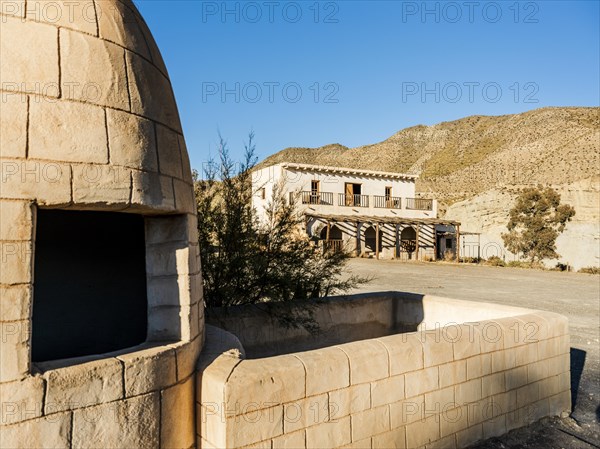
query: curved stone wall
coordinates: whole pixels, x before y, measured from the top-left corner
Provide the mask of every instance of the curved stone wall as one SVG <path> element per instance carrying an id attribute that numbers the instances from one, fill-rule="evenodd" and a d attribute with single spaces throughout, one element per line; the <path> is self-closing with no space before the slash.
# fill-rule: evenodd
<path id="1" fill-rule="evenodd" d="M 131 1 L 109 0 L 53 1 L 1 1 L 0 18 L 0 88 L 0 236 L 2 251 L 0 273 L 2 337 L 0 351 L 0 447 L 171 447 L 188 448 L 194 446 L 194 366 L 203 343 L 204 325 L 195 205 L 189 159 L 167 70 L 149 29 Z M 40 208 L 117 212 L 143 214 L 145 226 L 147 290 L 147 340 L 142 345 L 113 353 L 33 364 L 31 360 L 31 321 L 33 305 L 36 215 Z"/>

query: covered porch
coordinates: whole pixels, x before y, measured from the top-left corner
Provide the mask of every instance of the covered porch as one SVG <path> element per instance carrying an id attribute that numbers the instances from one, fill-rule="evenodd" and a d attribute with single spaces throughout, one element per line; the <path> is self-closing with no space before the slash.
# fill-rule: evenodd
<path id="1" fill-rule="evenodd" d="M 306 232 L 321 244 L 325 250 L 347 250 L 357 257 L 363 257 L 386 258 L 404 260 L 436 260 L 440 258 L 440 235 L 453 240 L 453 246 L 452 259 L 459 261 L 461 256 L 460 251 L 460 222 L 434 218 L 418 218 L 388 217 L 365 215 L 335 215 L 315 213 L 306 214 Z M 441 256 L 448 261 L 448 257 Z"/>

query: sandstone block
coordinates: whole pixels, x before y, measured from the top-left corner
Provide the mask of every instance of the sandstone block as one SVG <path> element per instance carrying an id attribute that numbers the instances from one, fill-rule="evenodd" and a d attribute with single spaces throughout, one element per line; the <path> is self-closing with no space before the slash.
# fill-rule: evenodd
<path id="1" fill-rule="evenodd" d="M 192 172 L 191 165 L 187 148 L 183 135 L 179 135 L 179 146 L 181 155 L 182 169 L 182 179 L 188 183 L 192 183 Z"/>
<path id="2" fill-rule="evenodd" d="M 331 421 L 306 429 L 306 448 L 333 448 L 345 445 L 351 442 L 351 433 L 350 416 L 348 416 L 335 421 Z"/>
<path id="3" fill-rule="evenodd" d="M 153 245 L 148 247 L 146 253 L 146 269 L 147 275 L 152 277 L 173 276 L 178 274 L 178 261 L 177 252 L 182 251 L 187 252 L 187 247 L 183 247 L 183 243 L 165 243 L 167 244 Z"/>
<path id="4" fill-rule="evenodd" d="M 131 98 L 131 111 L 137 114 L 149 118 L 167 126 L 176 131 L 181 133 L 181 127 L 176 104 L 169 81 L 156 67 L 134 53 L 126 52 L 129 87 Z"/>
<path id="5" fill-rule="evenodd" d="M 2 427 L 0 433 L 0 447 L 6 448 L 25 449 L 34 448 L 47 449 L 54 449 L 70 447 L 71 431 L 71 412 L 55 414 L 51 416 L 38 418 L 15 424 Z"/>
<path id="6" fill-rule="evenodd" d="M 373 436 L 372 441 L 372 445 L 373 449 L 406 449 L 406 427 L 400 427 L 394 430 Z"/>
<path id="7" fill-rule="evenodd" d="M 541 360 L 527 365 L 527 379 L 528 383 L 532 383 L 549 377 L 549 360 Z"/>
<path id="8" fill-rule="evenodd" d="M 381 433 L 385 432 L 391 429 L 390 418 L 390 408 L 386 405 L 370 409 L 351 415 L 352 440 L 357 441 Z"/>
<path id="9" fill-rule="evenodd" d="M 517 402 L 517 407 L 519 408 L 524 407 L 533 403 L 539 400 L 539 386 L 537 382 L 536 383 L 528 384 L 523 386 L 516 390 Z"/>
<path id="10" fill-rule="evenodd" d="M 549 398 L 549 414 L 560 416 L 564 413 L 571 413 L 571 393 L 569 389 L 560 393 Z"/>
<path id="11" fill-rule="evenodd" d="M 146 241 L 148 245 L 170 243 L 182 243 L 182 236 L 187 235 L 191 217 L 178 215 L 176 216 L 161 216 L 147 217 L 145 221 L 145 229 Z"/>
<path id="12" fill-rule="evenodd" d="M 379 380 L 371 383 L 371 395 L 372 407 L 374 407 L 399 401 L 405 398 L 404 389 L 404 375 L 396 376 Z"/>
<path id="13" fill-rule="evenodd" d="M 179 344 L 175 347 L 175 351 L 177 363 L 177 371 L 178 381 L 185 379 L 194 373 L 196 363 L 201 350 L 199 337 L 185 343 Z"/>
<path id="14" fill-rule="evenodd" d="M 402 401 L 390 404 L 390 408 L 391 428 L 394 429 L 405 425 L 411 423 L 422 420 L 425 416 L 425 400 L 424 395 L 408 398 Z"/>
<path id="15" fill-rule="evenodd" d="M 494 418 L 490 420 L 483 422 L 483 439 L 487 439 L 499 436 L 504 434 L 507 432 L 506 423 L 506 415 L 502 415 Z"/>
<path id="16" fill-rule="evenodd" d="M 24 284 L 32 281 L 33 269 L 33 243 L 30 241 L 0 241 L 0 252 L 2 256 L 0 260 L 0 284 Z"/>
<path id="17" fill-rule="evenodd" d="M 0 372 L 0 382 L 8 382 L 25 378 L 28 374 L 30 369 L 30 320 L 24 320 L 16 322 L 0 322 L 0 330 L 2 334 L 2 339 L 0 339 L 0 353 L 1 357 Z"/>
<path id="18" fill-rule="evenodd" d="M 517 409 L 516 396 L 516 390 L 512 390 L 507 392 L 496 395 L 492 397 L 492 401 L 495 407 L 499 412 L 501 414 L 506 414 L 513 411 Z"/>
<path id="19" fill-rule="evenodd" d="M 0 13 L 6 15 L 14 16 L 23 18 L 25 15 L 25 0 L 0 0 Z"/>
<path id="20" fill-rule="evenodd" d="M 160 417 L 161 421 L 160 444 L 161 448 L 171 448 L 175 449 L 191 447 L 194 443 L 195 439 L 195 409 L 194 381 L 190 378 L 185 382 L 161 391 L 161 406 Z"/>
<path id="21" fill-rule="evenodd" d="M 148 341 L 175 341 L 180 339 L 182 334 L 182 320 L 180 316 L 181 309 L 180 307 L 166 306 L 161 306 L 148 308 Z"/>
<path id="22" fill-rule="evenodd" d="M 570 354 L 563 354 L 558 356 L 551 358 L 547 360 L 548 366 L 548 376 L 552 376 L 557 375 L 570 370 Z"/>
<path id="23" fill-rule="evenodd" d="M 283 405 L 283 425 L 284 433 L 291 433 L 311 426 L 320 424 L 329 421 L 329 406 L 327 394 L 321 394 L 289 403 Z M 334 417 L 333 420 L 338 419 Z"/>
<path id="24" fill-rule="evenodd" d="M 304 429 L 291 433 L 282 435 L 272 439 L 272 449 L 293 449 L 304 448 L 306 447 L 305 440 L 305 430 Z M 270 446 L 266 446 L 266 447 L 270 448 Z"/>
<path id="25" fill-rule="evenodd" d="M 161 346 L 151 347 L 144 347 L 148 345 L 144 345 L 136 350 L 116 357 L 124 363 L 124 370 L 125 392 L 126 397 L 136 396 L 158 390 L 177 383 L 176 374 L 176 363 L 174 350 L 165 348 Z"/>
<path id="26" fill-rule="evenodd" d="M 345 344 L 339 346 L 347 355 L 350 361 L 350 380 L 352 385 L 363 383 L 385 378 L 389 376 L 389 367 L 388 354 L 385 346 L 377 340 L 364 340 Z"/>
<path id="27" fill-rule="evenodd" d="M 506 372 L 505 374 L 506 390 L 512 390 L 522 386 L 527 383 L 527 366 L 522 366 L 515 368 Z"/>
<path id="28" fill-rule="evenodd" d="M 173 211 L 175 208 L 175 202 L 172 178 L 162 176 L 156 173 L 152 173 L 134 170 L 132 173 L 133 177 L 133 187 L 131 203 L 131 208 L 135 210 L 153 212 L 157 210 L 168 211 Z"/>
<path id="29" fill-rule="evenodd" d="M 0 201 L 0 240 L 31 240 L 33 235 L 33 215 L 31 203 L 20 201 Z"/>
<path id="30" fill-rule="evenodd" d="M 292 355 L 283 355 L 266 359 L 244 360 L 236 368 L 231 375 L 227 384 L 225 399 L 228 409 L 233 409 L 236 403 L 242 407 L 255 402 L 257 397 L 265 404 L 282 404 L 288 402 L 292 402 L 305 397 L 305 374 L 304 367 L 301 361 Z"/>
<path id="31" fill-rule="evenodd" d="M 180 293 L 179 276 L 175 275 L 168 275 L 170 276 L 148 277 L 147 284 L 147 294 L 149 307 L 164 306 L 176 306 L 180 304 Z"/>
<path id="32" fill-rule="evenodd" d="M 390 365 L 390 375 L 396 375 L 411 371 L 419 370 L 424 367 L 423 356 L 423 346 L 417 334 L 405 334 L 401 335 L 394 335 L 376 339 L 385 346 L 389 353 Z"/>
<path id="33" fill-rule="evenodd" d="M 77 32 L 66 30 L 61 30 L 60 35 L 61 61 L 61 85 L 62 93 L 65 98 L 109 106 L 129 110 L 129 95 L 126 81 L 127 77 L 124 54 L 124 50 L 113 43 Z"/>
<path id="34" fill-rule="evenodd" d="M 486 375 L 491 373 L 491 366 L 492 354 L 482 354 L 477 356 L 467 359 L 467 380 L 469 380 Z"/>
<path id="35" fill-rule="evenodd" d="M 151 393 L 146 395 L 78 410 L 73 413 L 73 448 L 97 448 L 100 441 L 104 447 L 117 448 L 145 448 L 149 449 L 159 447 L 160 410 L 158 393 Z"/>
<path id="36" fill-rule="evenodd" d="M 19 381 L 0 383 L 1 415 L 1 425 L 10 424 L 42 416 L 43 409 L 44 380 L 38 376 L 29 376 Z"/>
<path id="37" fill-rule="evenodd" d="M 179 134 L 164 126 L 157 124 L 156 128 L 158 159 L 160 170 L 163 175 L 179 178 L 182 178 L 182 172 L 181 155 L 179 147 Z"/>
<path id="38" fill-rule="evenodd" d="M 444 410 L 455 407 L 456 406 L 454 390 L 454 386 L 450 386 L 439 390 L 435 390 L 431 392 L 425 394 L 425 409 L 429 415 L 434 412 L 440 413 Z"/>
<path id="39" fill-rule="evenodd" d="M 434 442 L 440 438 L 440 426 L 437 416 L 431 416 L 423 420 L 406 425 L 406 432 L 407 448 L 415 448 Z"/>
<path id="40" fill-rule="evenodd" d="M 440 436 L 443 438 L 461 431 L 468 428 L 469 424 L 468 419 L 468 408 L 464 406 L 460 406 L 458 407 L 450 408 L 446 409 L 442 415 L 440 415 Z"/>
<path id="41" fill-rule="evenodd" d="M 29 320 L 30 318 L 32 302 L 32 284 L 27 284 L 25 285 L 11 285 L 13 286 L 4 285 L 0 286 L 0 296 L 2 299 L 2 305 L 0 308 L 0 321 L 16 321 Z"/>
<path id="42" fill-rule="evenodd" d="M 459 361 L 444 364 L 439 366 L 439 376 L 440 388 L 456 384 L 463 382 L 467 380 L 467 360 L 457 360 Z"/>
<path id="43" fill-rule="evenodd" d="M 454 360 L 460 360 L 478 355 L 481 351 L 480 345 L 481 333 L 478 326 L 473 323 L 467 323 L 458 325 L 459 332 L 458 337 L 453 343 Z"/>
<path id="44" fill-rule="evenodd" d="M 456 437 L 456 441 L 457 447 L 466 447 L 482 439 L 483 437 L 483 431 L 482 424 L 477 424 L 461 431 L 457 432 Z"/>
<path id="45" fill-rule="evenodd" d="M 155 133 L 153 128 L 154 124 L 150 121 L 126 112 L 119 111 L 111 109 L 107 109 L 107 122 L 111 163 L 114 164 L 154 172 L 158 170 L 157 155 Z"/>
<path id="46" fill-rule="evenodd" d="M 90 34 L 97 35 L 96 13 L 92 0 L 83 0 L 75 2 L 61 1 L 63 2 L 49 2 L 42 0 L 32 0 L 27 2 L 27 17 L 29 19 L 54 25 L 78 30 Z"/>
<path id="47" fill-rule="evenodd" d="M 441 439 L 427 445 L 426 444 L 426 449 L 457 449 L 456 443 L 454 435 L 449 435 L 449 436 L 442 438 Z"/>
<path id="48" fill-rule="evenodd" d="M 372 447 L 372 438 L 368 438 L 363 440 L 358 441 L 342 446 L 342 449 L 371 449 Z"/>
<path id="49" fill-rule="evenodd" d="M 195 195 L 194 197 L 193 187 L 189 184 L 185 182 L 178 179 L 174 179 L 173 182 L 175 199 L 176 203 L 176 207 L 179 212 L 194 213 L 196 210 Z"/>
<path id="50" fill-rule="evenodd" d="M 499 351 L 504 349 L 504 329 L 502 325 L 497 322 L 497 320 L 488 320 L 483 322 L 477 327 L 480 335 L 480 349 L 481 353 L 486 353 Z"/>
<path id="51" fill-rule="evenodd" d="M 538 360 L 538 351 L 537 353 L 538 343 L 530 343 L 517 347 L 515 350 L 515 365 L 520 366 L 529 364 Z"/>
<path id="52" fill-rule="evenodd" d="M 496 372 L 486 376 L 482 378 L 482 397 L 484 398 L 504 392 L 506 389 L 505 376 L 504 372 Z"/>
<path id="53" fill-rule="evenodd" d="M 446 339 L 444 333 L 440 330 L 435 331 L 421 332 L 423 344 L 424 362 L 425 367 L 439 365 L 453 361 L 453 346 L 452 342 Z"/>
<path id="54" fill-rule="evenodd" d="M 197 384 L 197 400 L 203 404 L 211 404 L 216 407 L 220 406 L 224 403 L 225 395 L 225 385 L 227 380 L 236 366 L 242 361 L 239 358 L 224 354 L 219 356 L 204 353 L 203 351 L 197 365 L 198 369 L 196 376 Z"/>
<path id="55" fill-rule="evenodd" d="M 482 379 L 474 379 L 455 386 L 455 399 L 457 404 L 462 405 L 478 401 L 482 398 Z"/>
<path id="56" fill-rule="evenodd" d="M 21 158 L 26 158 L 27 127 L 27 119 L 28 99 L 26 95 L 18 93 L 10 94 L 3 92 L 0 106 L 2 110 L 0 117 L 0 134 L 1 138 L 0 157 Z"/>
<path id="57" fill-rule="evenodd" d="M 0 197 L 9 199 L 36 200 L 39 205 L 68 205 L 71 201 L 71 169 L 69 165 L 55 162 L 16 160 L 5 160 L 0 165 L 0 176 L 1 180 Z"/>
<path id="58" fill-rule="evenodd" d="M 105 39 L 116 43 L 130 50 L 138 53 L 147 59 L 151 58 L 142 32 L 138 24 L 134 13 L 128 6 L 120 2 L 98 2 L 96 6 L 98 13 L 99 32 L 101 37 Z"/>
<path id="59" fill-rule="evenodd" d="M 566 371 L 558 375 L 558 383 L 559 391 L 565 391 L 569 390 L 569 392 L 571 387 L 570 382 L 571 375 L 570 377 L 570 371 Z"/>
<path id="60" fill-rule="evenodd" d="M 546 338 L 558 337 L 569 333 L 569 326 L 568 319 L 564 316 L 556 313 L 545 311 L 536 311 L 536 317 L 538 318 L 539 330 L 536 335 L 536 339 L 540 340 Z M 545 322 L 545 326 L 541 325 Z"/>
<path id="61" fill-rule="evenodd" d="M 306 392 L 307 396 L 311 396 L 349 386 L 350 379 L 350 375 L 347 356 L 340 348 L 331 347 L 317 350 L 299 353 L 297 356 L 302 362 L 306 369 Z"/>
<path id="62" fill-rule="evenodd" d="M 76 409 L 116 400 L 123 398 L 122 366 L 120 361 L 114 358 L 94 360 L 62 368 L 48 370 L 43 375 L 47 385 L 45 408 L 45 414 L 53 413 L 59 411 Z M 42 365 L 42 369 L 50 367 L 50 363 Z"/>
<path id="63" fill-rule="evenodd" d="M 124 209 L 129 205 L 129 201 L 131 190 L 131 171 L 122 167 L 110 165 L 82 164 L 73 165 L 73 200 L 76 205 L 86 207 L 97 207 L 119 209 Z"/>
<path id="64" fill-rule="evenodd" d="M 0 31 L 0 54 L 2 54 L 2 63 L 0 67 L 0 78 L 3 84 L 3 90 L 12 91 L 30 91 L 35 94 L 59 97 L 58 31 L 56 27 L 31 21 L 23 22 L 20 18 L 3 16 Z M 26 55 L 23 50 L 27 49 Z"/>
<path id="65" fill-rule="evenodd" d="M 282 434 L 283 407 L 279 406 L 261 409 L 257 409 L 254 405 L 250 405 L 246 409 L 249 413 L 241 415 L 228 417 L 226 422 L 227 432 L 227 447 L 242 447 L 273 438 Z"/>
<path id="66" fill-rule="evenodd" d="M 405 392 L 407 398 L 420 395 L 427 392 L 437 389 L 439 387 L 438 366 L 424 369 L 424 370 L 412 372 L 405 375 Z"/>
<path id="67" fill-rule="evenodd" d="M 137 22 L 144 36 L 145 41 L 147 42 L 153 64 L 160 72 L 166 76 L 169 76 L 161 54 L 152 34 L 149 29 L 145 21 L 142 16 L 134 11 Z"/>
<path id="68" fill-rule="evenodd" d="M 29 157 L 37 159 L 57 160 L 71 162 L 93 163 L 104 164 L 108 163 L 108 147 L 105 123 L 105 114 L 103 108 L 93 105 L 81 103 L 62 101 L 58 102 L 45 100 L 37 101 L 31 100 L 30 105 L 30 116 Z M 85 120 L 80 119 L 85 116 Z"/>
<path id="69" fill-rule="evenodd" d="M 339 419 L 341 417 L 360 412 L 371 407 L 370 384 L 361 384 L 329 392 L 329 414 L 331 420 Z"/>

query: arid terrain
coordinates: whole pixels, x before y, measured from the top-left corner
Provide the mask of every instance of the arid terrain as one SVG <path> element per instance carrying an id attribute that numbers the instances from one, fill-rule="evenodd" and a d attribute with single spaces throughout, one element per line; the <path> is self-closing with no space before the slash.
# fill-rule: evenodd
<path id="1" fill-rule="evenodd" d="M 540 184 L 551 185 L 561 193 L 563 201 L 575 206 L 576 215 L 556 244 L 562 261 L 575 267 L 597 266 L 600 262 L 600 108 L 574 107 L 540 108 L 520 114 L 499 116 L 473 116 L 429 126 L 420 125 L 402 130 L 382 142 L 350 149 L 338 143 L 317 148 L 287 148 L 265 159 L 261 166 L 285 161 L 409 173 L 420 175 L 417 185 L 418 195 L 440 199 L 440 211 L 446 218 L 460 220 L 464 231 L 481 232 L 481 255 L 486 258 L 496 254 L 511 261 L 515 256 L 505 252 L 500 234 L 505 231 L 509 211 L 521 187 Z"/>

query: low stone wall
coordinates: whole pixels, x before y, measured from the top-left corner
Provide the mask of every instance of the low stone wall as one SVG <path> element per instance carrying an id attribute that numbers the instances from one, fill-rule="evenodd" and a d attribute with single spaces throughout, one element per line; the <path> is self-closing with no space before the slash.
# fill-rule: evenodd
<path id="1" fill-rule="evenodd" d="M 418 331 L 344 343 L 324 348 L 252 360 L 244 359 L 240 342 L 225 331 L 215 329 L 207 333 L 207 344 L 211 349 L 201 355 L 197 378 L 197 416 L 198 448 L 262 447 L 271 448 L 460 448 L 484 438 L 488 438 L 528 424 L 545 416 L 558 415 L 570 411 L 569 335 L 566 317 L 552 313 L 424 296 L 421 301 L 424 317 Z"/>
<path id="2" fill-rule="evenodd" d="M 0 393 L 2 408 L 2 425 L 0 429 L 0 448 L 98 448 L 190 448 L 195 446 L 194 381 L 195 364 L 201 347 L 201 339 L 197 338 L 192 342 L 155 346 L 148 344 L 99 357 L 85 357 L 77 359 L 77 364 L 64 366 L 65 361 L 37 364 L 41 372 L 19 381 L 0 384 Z"/>

